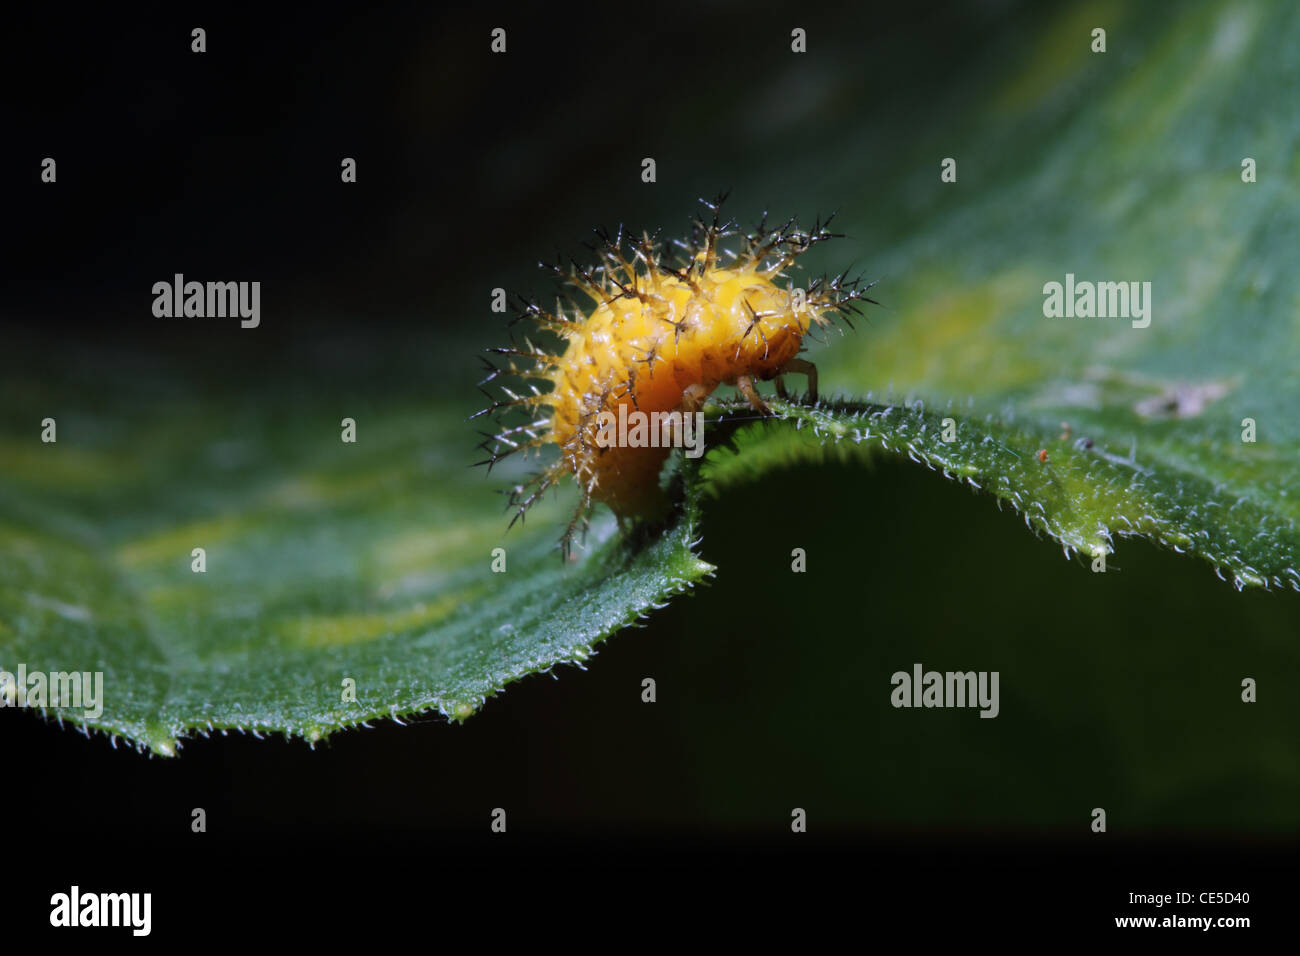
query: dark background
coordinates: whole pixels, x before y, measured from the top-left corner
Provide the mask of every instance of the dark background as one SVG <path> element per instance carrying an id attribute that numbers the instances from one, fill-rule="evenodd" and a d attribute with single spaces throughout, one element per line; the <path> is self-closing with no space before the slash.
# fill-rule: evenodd
<path id="1" fill-rule="evenodd" d="M 1295 749 L 1248 755 L 1268 703 L 1243 709 L 1233 689 L 1242 674 L 1294 673 L 1295 595 L 1233 592 L 1196 563 L 1126 540 L 1114 575 L 1093 576 L 990 503 L 915 467 L 893 464 L 790 470 L 709 505 L 703 555 L 726 573 L 605 646 L 587 667 L 520 682 L 462 727 L 434 718 L 343 733 L 321 746 L 237 736 L 189 740 L 180 760 L 147 759 L 22 715 L 4 715 L 3 817 L 28 875 L 6 893 L 13 918 L 46 917 L 49 894 L 72 883 L 152 889 L 159 927 L 201 919 L 203 900 L 238 894 L 247 914 L 348 901 L 347 913 L 421 911 L 428 892 L 481 900 L 484 886 L 536 891 L 540 917 L 572 899 L 668 886 L 693 908 L 734 888 L 825 905 L 842 893 L 877 921 L 896 914 L 981 917 L 995 932 L 1028 915 L 1104 926 L 1132 891 L 1253 890 L 1249 916 L 1278 901 L 1295 850 Z M 679 224 L 696 199 L 743 180 L 767 110 L 789 109 L 770 63 L 789 49 L 788 19 L 828 46 L 827 68 L 856 70 L 886 135 L 928 135 L 925 104 L 960 81 L 980 47 L 1032 28 L 1048 4 L 798 5 L 797 14 L 750 3 L 685 6 L 437 10 L 428 4 L 287 11 L 153 8 L 10 17 L 0 43 L 4 74 L 4 348 L 0 355 L 59 366 L 77 354 L 143 354 L 206 376 L 325 376 L 319 356 L 344 347 L 365 371 L 408 375 L 446 334 L 470 351 L 500 338 L 483 290 L 544 288 L 532 262 L 570 251 L 595 223 Z M 901 716 L 844 661 L 847 647 L 886 661 L 1002 662 L 1002 717 L 948 711 Z M 149 313 L 151 283 L 172 274 L 263 281 L 263 327 L 254 339 L 229 326 L 160 325 Z M 1060 679 L 1062 696 L 1098 696 L 1099 703 L 1053 716 L 1016 711 L 1016 669 L 1028 680 Z M 787 540 L 753 515 L 794 507 L 815 573 L 790 586 Z M 1216 754 L 1238 741 L 1247 758 L 1191 788 L 1168 764 L 1195 764 L 1207 740 Z M 810 106 L 817 138 L 773 141 L 770 150 L 834 149 L 833 117 L 860 100 Z M 729 110 L 703 135 L 700 112 L 750 97 L 753 110 Z M 1100 804 L 1112 818 L 1106 836 L 1089 833 L 1089 811 Z M 39 184 L 39 160 L 58 158 L 58 188 Z M 488 812 L 508 807 L 509 836 L 488 833 Z M 490 55 L 488 32 L 508 27 L 509 55 Z M 341 157 L 358 159 L 359 184 L 339 185 Z M 809 833 L 789 833 L 790 807 L 809 809 Z M 655 155 L 660 183 L 643 186 L 638 163 Z M 189 53 L 192 26 L 208 29 L 208 53 Z M 192 807 L 207 809 L 208 834 L 189 833 Z M 657 678 L 659 703 L 640 703 L 642 677 Z"/>
<path id="2" fill-rule="evenodd" d="M 797 20 L 826 48 L 822 61 L 854 71 L 853 97 L 807 108 L 821 135 L 795 141 L 763 138 L 764 115 L 803 108 L 805 91 L 781 85 L 790 32 L 772 25 L 781 5 L 708 3 L 638 7 L 625 21 L 606 8 L 510 7 L 481 12 L 399 4 L 351 12 L 328 6 L 315 13 L 230 12 L 223 6 L 131 14 L 105 11 L 10 21 L 4 42 L 9 149 L 4 153 L 8 232 L 6 318 L 71 322 L 157 339 L 159 326 L 139 310 L 140 290 L 173 271 L 261 278 L 296 324 L 276 323 L 287 337 L 433 322 L 460 327 L 468 314 L 486 320 L 478 278 L 486 274 L 536 286 L 531 262 L 573 248 L 597 224 L 673 225 L 695 212 L 694 199 L 730 188 L 773 151 L 832 152 L 836 130 L 826 117 L 868 102 L 885 129 L 943 92 L 986 37 L 1005 36 L 1012 4 L 887 5 L 831 4 L 800 7 Z M 346 155 L 359 160 L 358 189 L 339 188 L 339 162 Z M 646 188 L 639 178 L 641 157 L 656 156 L 662 189 Z M 491 55 L 486 38 L 495 25 L 508 25 L 509 55 Z M 58 158 L 59 189 L 41 189 L 39 160 Z M 200 23 L 208 30 L 208 53 L 191 54 L 189 30 Z M 702 131 L 697 120 L 712 110 L 719 123 Z M 901 45 L 918 56 L 879 54 Z"/>

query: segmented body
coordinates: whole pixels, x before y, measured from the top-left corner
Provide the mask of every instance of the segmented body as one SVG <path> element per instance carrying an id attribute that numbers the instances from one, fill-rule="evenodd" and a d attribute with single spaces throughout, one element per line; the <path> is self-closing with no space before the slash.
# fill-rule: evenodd
<path id="1" fill-rule="evenodd" d="M 555 444 L 561 453 L 550 466 L 509 491 L 516 521 L 563 474 L 573 474 L 584 494 L 562 542 L 567 552 L 576 528 L 584 526 L 593 502 L 603 502 L 622 519 L 656 515 L 668 505 L 657 480 L 669 448 L 605 446 L 597 440 L 601 412 L 695 412 L 719 385 L 736 385 L 758 410 L 767 411 L 752 383 L 780 377 L 786 371 L 816 372 L 798 357 L 810 327 L 828 324 L 831 316 L 847 317 L 870 286 L 842 276 L 812 280 L 806 288 L 778 284 L 803 251 L 833 236 L 823 223 L 804 233 L 791 221 L 771 231 L 763 224 L 745 236 L 739 253 L 721 251 L 719 241 L 731 235 L 732 223 L 720 224 L 716 204 L 705 204 L 713 213 L 711 225 L 698 220 L 683 257 L 670 264 L 668 250 L 646 234 L 632 241 L 598 232 L 600 262 L 593 269 L 551 267 L 566 283 L 588 297 L 590 305 L 546 311 L 525 299 L 519 316 L 558 336 L 562 347 L 553 353 L 531 344 L 488 350 L 508 357 L 505 367 L 494 366 L 482 384 L 506 374 L 541 382 L 525 395 L 503 386 L 505 396 L 478 414 L 499 413 L 503 427 L 484 442 L 489 466 L 512 454 Z M 526 413 L 528 420 L 509 424 L 509 413 Z"/>

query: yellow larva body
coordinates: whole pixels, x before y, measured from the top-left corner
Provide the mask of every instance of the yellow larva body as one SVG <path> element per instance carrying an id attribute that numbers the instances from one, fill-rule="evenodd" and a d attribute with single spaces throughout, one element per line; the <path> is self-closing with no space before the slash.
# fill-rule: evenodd
<path id="1" fill-rule="evenodd" d="M 601 412 L 694 412 L 720 384 L 737 385 L 756 408 L 767 410 L 752 384 L 808 365 L 795 359 L 812 324 L 828 324 L 827 314 L 851 312 L 867 287 L 853 281 L 816 279 L 805 288 L 778 284 L 797 256 L 816 242 L 833 237 L 822 225 L 803 233 L 790 222 L 771 232 L 763 225 L 745 237 L 745 248 L 724 265 L 717 241 L 730 234 L 715 216 L 711 227 L 699 222 L 685 261 L 670 267 L 665 262 L 665 249 L 645 235 L 625 249 L 622 233 L 615 240 L 602 235 L 601 264 L 593 269 L 555 270 L 590 299 L 590 307 L 546 312 L 527 301 L 521 315 L 560 337 L 563 346 L 553 354 L 531 344 L 490 351 L 531 360 L 531 366 L 519 367 L 513 357 L 505 370 L 493 366 L 487 381 L 503 373 L 536 379 L 549 387 L 522 396 L 505 387 L 506 401 L 497 401 L 483 412 L 524 410 L 533 420 L 488 436 L 489 466 L 512 453 L 554 444 L 561 451 L 558 461 L 510 492 L 517 519 L 561 474 L 573 474 L 583 492 L 582 502 L 564 538 L 565 548 L 593 502 L 603 502 L 622 519 L 654 515 L 666 506 L 657 478 L 669 448 L 606 446 L 597 440 Z"/>
<path id="2" fill-rule="evenodd" d="M 645 297 L 621 298 L 596 305 L 579 335 L 573 337 L 548 378 L 553 385 L 548 402 L 552 411 L 551 440 L 565 451 L 569 469 L 580 478 L 590 476 L 590 495 L 624 517 L 653 511 L 660 503 L 657 477 L 669 448 L 599 447 L 596 441 L 598 423 L 591 409 L 617 411 L 620 404 L 630 411 L 692 411 L 721 384 L 735 385 L 739 375 L 766 381 L 798 353 L 811 316 L 807 307 L 794 312 L 789 293 L 751 265 L 738 270 L 712 269 L 695 276 L 698 292 L 679 277 L 646 275 L 638 287 Z"/>

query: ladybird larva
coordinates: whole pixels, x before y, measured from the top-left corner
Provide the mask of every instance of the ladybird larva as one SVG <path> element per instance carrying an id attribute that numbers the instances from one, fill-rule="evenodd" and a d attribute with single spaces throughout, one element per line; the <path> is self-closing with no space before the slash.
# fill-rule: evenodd
<path id="1" fill-rule="evenodd" d="M 513 525 L 563 474 L 573 474 L 581 490 L 581 501 L 560 543 L 567 557 L 576 529 L 585 528 L 594 501 L 607 504 L 621 521 L 660 514 L 668 504 L 657 479 L 669 448 L 608 446 L 596 441 L 600 412 L 693 412 L 721 384 L 733 385 L 761 414 L 769 412 L 754 383 L 774 379 L 782 397 L 784 373 L 807 374 L 810 398 L 816 399 L 816 367 L 798 357 L 809 329 L 858 312 L 871 284 L 842 275 L 812 279 L 804 290 L 776 285 L 812 245 L 838 236 L 827 229 L 833 216 L 804 232 L 793 219 L 769 229 L 765 219 L 744 236 L 738 253 L 722 248 L 721 241 L 736 234 L 734 222 L 720 222 L 720 199 L 702 204 L 711 212 L 711 221 L 694 220 L 691 240 L 672 244 L 684 251 L 672 259 L 669 246 L 644 233 L 638 238 L 596 230 L 598 263 L 592 268 L 547 266 L 562 282 L 591 300 L 586 310 L 565 293 L 551 312 L 524 297 L 513 324 L 525 318 L 559 339 L 560 348 L 550 352 L 529 341 L 486 351 L 505 357 L 501 365 L 483 359 L 488 371 L 479 388 L 504 374 L 537 381 L 523 394 L 501 385 L 503 396 L 475 415 L 495 414 L 502 428 L 479 445 L 489 454 L 481 463 L 490 467 L 510 455 L 556 445 L 561 453 L 553 463 L 508 491 Z"/>

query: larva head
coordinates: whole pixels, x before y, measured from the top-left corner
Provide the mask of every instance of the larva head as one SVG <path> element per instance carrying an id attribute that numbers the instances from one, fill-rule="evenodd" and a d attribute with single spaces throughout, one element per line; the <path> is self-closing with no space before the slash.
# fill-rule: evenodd
<path id="1" fill-rule="evenodd" d="M 520 314 L 559 337 L 560 345 L 552 354 L 531 344 L 492 351 L 510 356 L 506 368 L 494 367 L 485 382 L 504 372 L 541 381 L 544 387 L 523 396 L 509 389 L 486 411 L 526 411 L 530 420 L 503 429 L 484 443 L 490 465 L 512 453 L 556 444 L 560 459 L 511 494 L 518 517 L 565 472 L 575 475 L 584 500 L 569 533 L 583 520 L 592 501 L 606 502 L 621 518 L 652 515 L 667 507 L 657 479 L 669 449 L 632 441 L 612 444 L 602 441 L 601 423 L 641 414 L 695 411 L 719 384 L 742 385 L 775 377 L 796 357 L 810 328 L 855 311 L 868 286 L 841 277 L 815 279 L 800 289 L 787 277 L 798 256 L 817 243 L 834 237 L 822 222 L 806 233 L 791 220 L 773 230 L 764 222 L 743 238 L 739 252 L 724 251 L 718 243 L 732 234 L 732 223 L 720 224 L 716 204 L 705 204 L 713 213 L 711 224 L 698 221 L 682 258 L 670 261 L 667 248 L 647 235 L 628 241 L 621 230 L 613 238 L 599 231 L 598 264 L 591 269 L 551 267 L 565 283 L 587 298 L 587 304 L 548 312 L 526 300 Z"/>

